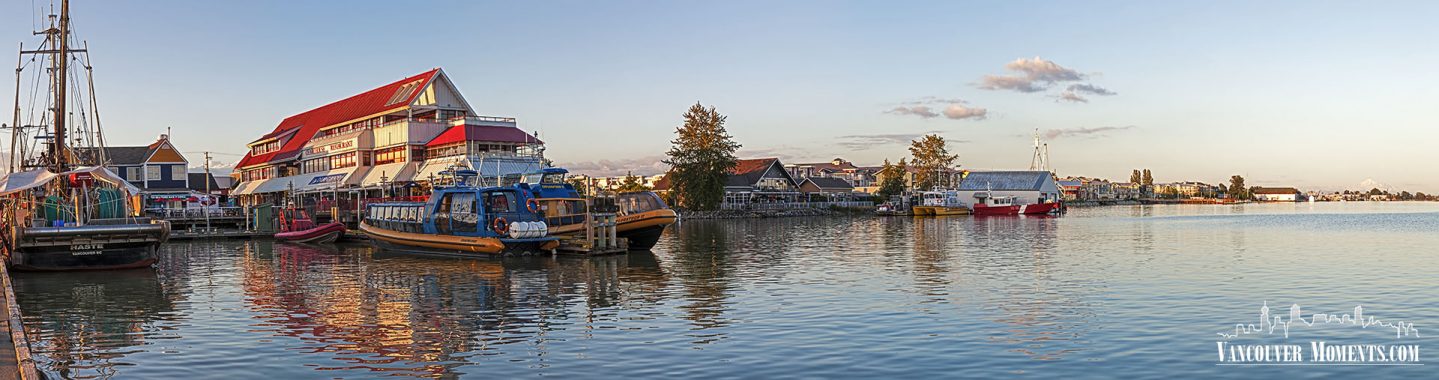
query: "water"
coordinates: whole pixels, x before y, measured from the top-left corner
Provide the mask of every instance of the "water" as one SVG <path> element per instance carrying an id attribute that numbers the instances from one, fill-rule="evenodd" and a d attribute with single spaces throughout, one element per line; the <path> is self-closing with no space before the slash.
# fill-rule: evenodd
<path id="1" fill-rule="evenodd" d="M 1366 315 L 1415 324 L 1422 334 L 1439 324 L 1439 301 L 1433 297 L 1439 265 L 1439 203 L 1325 203 L 1299 204 L 1101 207 L 1078 209 L 1063 217 L 914 219 L 905 217 L 801 218 L 686 222 L 672 229 L 652 252 L 597 258 L 534 257 L 500 260 L 427 259 L 392 255 L 361 246 L 321 248 L 256 241 L 176 242 L 152 271 L 14 275 L 16 291 L 37 361 L 44 372 L 66 378 L 371 378 L 392 376 L 498 378 L 565 376 L 588 378 L 673 377 L 749 377 L 854 378 L 897 377 L 1160 378 L 1182 373 L 1200 377 L 1332 377 L 1336 375 L 1429 376 L 1424 366 L 1233 367 L 1217 365 L 1216 341 L 1237 323 L 1255 323 L 1265 301 L 1280 316 L 1296 302 L 1308 313 L 1347 313 L 1362 304 Z M 1290 344 L 1314 340 L 1415 344 L 1437 348 L 1430 336 L 1395 338 L 1393 330 L 1346 326 L 1293 328 Z M 1281 335 L 1236 338 L 1239 343 L 1286 343 Z"/>

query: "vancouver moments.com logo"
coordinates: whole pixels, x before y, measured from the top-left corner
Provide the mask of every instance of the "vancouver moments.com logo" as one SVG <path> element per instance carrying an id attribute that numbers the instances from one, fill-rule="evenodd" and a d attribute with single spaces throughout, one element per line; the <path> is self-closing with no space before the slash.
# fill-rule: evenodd
<path id="1" fill-rule="evenodd" d="M 1400 321 L 1389 322 L 1372 315 L 1366 315 L 1362 306 L 1355 306 L 1350 314 L 1333 314 L 1315 313 L 1306 318 L 1298 304 L 1291 305 L 1287 316 L 1271 314 L 1266 301 L 1260 311 L 1258 324 L 1236 323 L 1231 331 L 1219 332 L 1220 340 L 1216 342 L 1219 365 L 1423 365 L 1420 360 L 1420 346 L 1412 339 L 1421 337 L 1419 331 L 1413 324 Z M 1339 342 L 1320 339 L 1300 339 L 1308 342 L 1290 342 L 1291 332 L 1306 337 L 1317 334 L 1302 334 L 1300 330 L 1307 332 L 1335 331 L 1331 328 L 1351 328 L 1384 332 L 1380 334 L 1362 334 L 1362 341 L 1355 342 L 1349 339 Z M 1240 342 L 1255 340 L 1265 341 L 1275 340 L 1283 336 L 1283 344 L 1253 344 Z"/>

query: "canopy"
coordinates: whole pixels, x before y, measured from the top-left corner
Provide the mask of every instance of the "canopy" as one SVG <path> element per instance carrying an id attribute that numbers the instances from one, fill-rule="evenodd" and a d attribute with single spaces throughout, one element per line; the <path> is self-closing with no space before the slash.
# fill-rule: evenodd
<path id="1" fill-rule="evenodd" d="M 418 162 L 397 162 L 393 163 L 383 164 L 370 168 L 368 173 L 361 178 L 359 182 L 360 186 L 368 188 L 372 188 L 393 183 L 399 183 L 412 181 L 418 166 Z"/>
<path id="2" fill-rule="evenodd" d="M 0 178 L 0 196 L 8 195 L 42 186 L 57 178 L 68 178 L 71 174 L 88 173 L 96 180 L 108 183 L 126 192 L 127 196 L 133 196 L 139 194 L 141 190 L 103 167 L 79 167 L 73 170 L 57 174 L 45 169 L 12 173 Z"/>

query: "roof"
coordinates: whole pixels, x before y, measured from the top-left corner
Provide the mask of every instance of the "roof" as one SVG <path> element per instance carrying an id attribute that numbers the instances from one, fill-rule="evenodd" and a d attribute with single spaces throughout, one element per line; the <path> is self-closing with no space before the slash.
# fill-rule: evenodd
<path id="1" fill-rule="evenodd" d="M 959 191 L 982 191 L 986 190 L 1007 191 L 1014 191 L 1041 190 L 1047 181 L 1053 181 L 1053 174 L 1047 171 L 986 171 L 984 172 L 970 172 L 959 185 Z"/>
<path id="2" fill-rule="evenodd" d="M 500 126 L 489 126 L 465 124 L 450 127 L 425 145 L 431 147 L 466 141 L 478 141 L 544 144 L 541 140 L 516 127 Z"/>
<path id="3" fill-rule="evenodd" d="M 1252 190 L 1252 194 L 1282 194 L 1286 195 L 1291 194 L 1296 194 L 1301 192 L 1295 188 L 1291 187 L 1259 187 Z"/>
<path id="4" fill-rule="evenodd" d="M 842 160 L 837 158 L 836 161 L 842 162 L 839 164 L 835 164 L 834 161 L 814 163 L 805 163 L 795 164 L 796 167 L 810 167 L 824 171 L 839 172 L 839 171 L 860 169 L 851 162 Z"/>
<path id="5" fill-rule="evenodd" d="M 730 169 L 730 176 L 727 178 L 726 187 L 749 187 L 755 185 L 764 175 L 768 169 L 778 164 L 779 162 L 778 158 L 763 158 L 759 159 L 745 159 L 737 160 L 735 166 Z M 795 182 L 788 172 L 781 167 L 779 170 L 784 177 L 788 178 L 791 182 Z"/>
<path id="6" fill-rule="evenodd" d="M 295 157 L 289 153 L 298 152 L 309 139 L 322 128 L 366 116 L 406 107 L 413 103 L 415 99 L 423 93 L 422 89 L 429 85 L 441 70 L 435 68 L 317 108 L 285 118 L 271 133 L 267 134 L 259 140 L 275 137 L 291 132 L 296 132 L 279 150 L 256 156 L 248 154 L 235 165 L 241 168 L 270 162 L 278 158 Z M 406 97 L 396 99 L 400 90 L 410 83 L 417 83 Z"/>
<path id="7" fill-rule="evenodd" d="M 816 186 L 821 189 L 853 189 L 853 186 L 850 182 L 840 178 L 826 177 L 810 177 L 805 179 L 805 182 L 813 183 Z"/>
<path id="8" fill-rule="evenodd" d="M 104 148 L 106 157 L 110 165 L 139 165 L 144 164 L 145 160 L 150 156 L 151 148 L 144 146 L 126 146 L 124 147 L 108 147 Z M 82 150 L 90 150 L 87 148 L 79 148 Z"/>
<path id="9" fill-rule="evenodd" d="M 209 186 L 208 190 L 223 190 L 213 175 L 202 172 L 192 172 L 188 174 L 189 190 L 202 191 L 202 192 L 207 190 L 207 181 Z"/>

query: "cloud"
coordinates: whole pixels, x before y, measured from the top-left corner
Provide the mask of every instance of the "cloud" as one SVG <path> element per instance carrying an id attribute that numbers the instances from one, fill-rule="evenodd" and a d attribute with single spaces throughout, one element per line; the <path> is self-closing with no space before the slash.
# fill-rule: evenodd
<path id="1" fill-rule="evenodd" d="M 838 136 L 836 145 L 843 148 L 855 150 L 867 150 L 875 147 L 887 145 L 908 144 L 924 135 L 941 133 L 943 131 L 930 131 L 922 133 L 873 134 L 853 135 Z M 954 140 L 946 140 L 952 143 L 963 143 L 968 141 Z"/>
<path id="2" fill-rule="evenodd" d="M 929 106 L 919 105 L 913 106 L 899 106 L 885 112 L 888 113 L 902 115 L 914 115 L 926 119 L 934 118 L 939 116 L 939 114 L 933 111 Z"/>
<path id="3" fill-rule="evenodd" d="M 556 163 L 557 167 L 565 168 L 573 173 L 609 177 L 625 175 L 631 172 L 635 175 L 646 176 L 664 173 L 668 170 L 668 166 L 661 161 L 666 158 L 662 156 L 647 156 L 638 158 L 576 162 Z"/>
<path id="4" fill-rule="evenodd" d="M 1108 96 L 1115 95 L 1118 93 L 1090 84 L 1073 84 L 1067 87 L 1067 92 L 1083 92 L 1095 95 Z"/>
<path id="5" fill-rule="evenodd" d="M 1057 102 L 1085 103 L 1087 103 L 1088 99 L 1083 97 L 1072 91 L 1062 91 L 1059 95 L 1055 96 Z"/>
<path id="6" fill-rule="evenodd" d="M 1012 90 L 1027 93 L 1039 92 L 1047 90 L 1047 87 L 1038 85 L 1031 79 L 1025 77 L 996 75 L 986 75 L 981 80 L 979 88 L 989 90 Z"/>
<path id="7" fill-rule="evenodd" d="M 899 115 L 913 115 L 925 119 L 935 118 L 942 115 L 949 119 L 956 120 L 972 119 L 977 120 L 985 120 L 987 113 L 986 108 L 967 106 L 968 102 L 962 99 L 952 98 L 940 98 L 932 96 L 928 96 L 911 101 L 903 102 L 898 106 L 884 112 Z M 943 107 L 943 111 L 937 111 L 936 107 Z"/>
<path id="8" fill-rule="evenodd" d="M 1066 137 L 1097 137 L 1102 136 L 1109 132 L 1136 128 L 1132 125 L 1127 126 L 1109 126 L 1089 128 L 1053 129 L 1045 131 L 1041 136 L 1047 140 L 1051 140 Z"/>
<path id="9" fill-rule="evenodd" d="M 987 113 L 987 109 L 983 108 L 976 108 L 966 107 L 960 104 L 951 104 L 942 112 L 947 118 L 957 120 L 969 119 L 982 120 L 986 118 Z"/>

